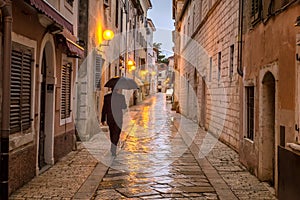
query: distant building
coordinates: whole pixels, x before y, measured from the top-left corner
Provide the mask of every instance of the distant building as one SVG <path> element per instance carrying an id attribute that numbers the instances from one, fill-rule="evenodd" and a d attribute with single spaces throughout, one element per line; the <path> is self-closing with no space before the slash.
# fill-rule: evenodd
<path id="1" fill-rule="evenodd" d="M 167 89 L 169 85 L 168 82 L 169 82 L 168 77 L 168 66 L 164 63 L 158 63 L 157 70 L 157 92 L 166 92 L 166 88 Z"/>
<path id="2" fill-rule="evenodd" d="M 148 68 L 147 78 L 148 78 L 147 82 L 149 83 L 148 88 L 149 94 L 153 94 L 156 93 L 157 83 L 156 73 L 157 71 L 156 60 L 157 62 L 157 56 L 155 51 L 153 47 L 153 33 L 156 31 L 155 26 L 152 21 L 152 20 L 148 18 L 147 21 L 147 56 Z"/>

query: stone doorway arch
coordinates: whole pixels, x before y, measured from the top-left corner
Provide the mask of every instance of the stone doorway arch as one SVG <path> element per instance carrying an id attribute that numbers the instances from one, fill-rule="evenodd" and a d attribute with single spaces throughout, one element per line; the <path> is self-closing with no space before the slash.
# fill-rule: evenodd
<path id="1" fill-rule="evenodd" d="M 40 55 L 39 70 L 39 124 L 37 142 L 38 146 L 37 157 L 38 155 L 37 171 L 41 170 L 46 166 L 54 164 L 54 135 L 55 113 L 55 94 L 56 76 L 56 72 L 55 65 L 56 67 L 55 52 L 55 48 L 54 41 L 51 35 L 47 34 L 44 38 L 42 42 Z"/>
<path id="2" fill-rule="evenodd" d="M 272 73 L 269 71 L 264 74 L 261 84 L 260 103 L 260 110 L 259 108 L 260 116 L 260 133 L 259 164 L 259 168 L 258 175 L 260 180 L 269 182 L 273 187 L 275 180 L 276 157 L 275 159 L 276 151 L 275 149 L 276 145 L 275 137 L 276 138 L 275 124 L 276 100 L 276 82 L 275 78 Z"/>

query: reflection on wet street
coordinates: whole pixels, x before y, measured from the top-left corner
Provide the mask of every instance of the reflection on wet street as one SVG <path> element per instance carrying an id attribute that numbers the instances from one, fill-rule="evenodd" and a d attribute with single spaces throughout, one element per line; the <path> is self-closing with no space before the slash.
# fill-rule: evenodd
<path id="1" fill-rule="evenodd" d="M 143 198 L 151 199 L 169 198 L 173 198 L 218 199 L 215 191 L 209 182 L 182 138 L 178 133 L 172 121 L 172 116 L 170 112 L 170 104 L 165 101 L 165 96 L 161 93 L 146 100 L 146 102 L 139 106 L 132 107 L 128 113 L 130 116 L 126 123 L 131 124 L 123 133 L 126 138 L 121 146 L 123 147 L 118 151 L 117 156 L 112 162 L 111 166 L 100 184 L 95 196 L 95 199 Z"/>

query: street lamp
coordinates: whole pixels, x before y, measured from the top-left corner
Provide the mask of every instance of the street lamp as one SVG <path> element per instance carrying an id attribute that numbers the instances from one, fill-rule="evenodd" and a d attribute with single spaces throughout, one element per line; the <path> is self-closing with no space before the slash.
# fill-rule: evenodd
<path id="1" fill-rule="evenodd" d="M 108 29 L 106 30 L 102 33 L 102 37 L 104 41 L 108 41 L 107 42 L 106 44 L 101 43 L 99 46 L 99 47 L 104 46 L 109 46 L 109 42 L 114 38 L 114 32 L 111 30 Z"/>
<path id="2" fill-rule="evenodd" d="M 114 32 L 111 30 L 108 29 L 104 31 L 103 34 L 103 39 L 109 41 L 113 39 L 114 37 Z"/>
<path id="3" fill-rule="evenodd" d="M 136 69 L 135 62 L 132 60 L 128 60 L 127 63 L 127 67 L 129 71 L 132 71 Z"/>

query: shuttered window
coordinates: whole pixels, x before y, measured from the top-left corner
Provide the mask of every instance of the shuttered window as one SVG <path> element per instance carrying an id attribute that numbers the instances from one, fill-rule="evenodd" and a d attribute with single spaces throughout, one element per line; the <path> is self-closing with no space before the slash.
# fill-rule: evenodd
<path id="1" fill-rule="evenodd" d="M 254 86 L 250 86 L 246 87 L 246 111 L 247 129 L 247 135 L 246 137 L 251 140 L 255 139 L 254 138 Z"/>
<path id="2" fill-rule="evenodd" d="M 62 75 L 61 90 L 61 119 L 65 119 L 70 117 L 71 113 L 71 77 L 72 67 L 72 63 L 67 63 L 62 66 L 62 70 L 61 71 Z"/>
<path id="3" fill-rule="evenodd" d="M 32 76 L 31 75 L 33 55 L 33 49 L 27 47 L 21 44 L 13 43 L 12 47 L 11 70 L 11 93 L 10 116 L 10 123 L 11 133 L 27 130 L 31 125 L 31 80 Z"/>
<path id="4" fill-rule="evenodd" d="M 102 59 L 101 55 L 100 55 L 96 53 L 95 56 L 95 60 L 94 75 L 95 75 L 94 80 L 94 85 L 95 91 L 97 90 L 101 90 L 101 77 L 102 65 L 102 61 L 103 63 Z"/>

